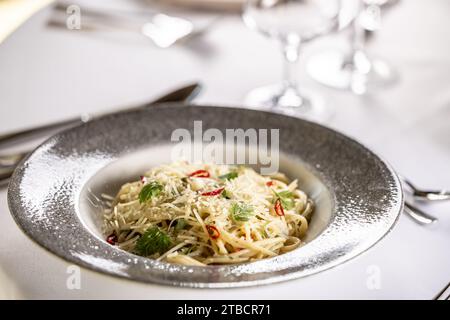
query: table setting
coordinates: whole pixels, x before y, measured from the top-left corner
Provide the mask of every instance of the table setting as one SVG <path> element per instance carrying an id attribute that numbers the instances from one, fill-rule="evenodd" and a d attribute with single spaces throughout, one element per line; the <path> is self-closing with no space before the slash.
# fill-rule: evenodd
<path id="1" fill-rule="evenodd" d="M 449 300 L 450 166 L 450 53 L 447 1 L 391 0 L 280 1 L 274 0 L 198 0 L 72 1 L 45 1 L 0 43 L 0 222 L 3 228 L 0 250 L 0 299 L 171 299 L 180 300 L 275 299 L 390 299 Z M 254 132 L 278 133 L 270 139 L 271 160 L 281 167 L 272 174 L 254 174 L 263 169 L 263 157 L 246 169 L 242 163 L 196 164 L 173 157 L 174 133 L 196 138 L 197 123 L 214 136 L 214 158 L 221 154 L 222 136 L 232 130 L 244 132 L 243 143 Z M 251 159 L 254 149 L 237 150 Z M 190 159 L 199 152 L 194 143 Z M 158 249 L 149 242 L 159 237 Z"/>

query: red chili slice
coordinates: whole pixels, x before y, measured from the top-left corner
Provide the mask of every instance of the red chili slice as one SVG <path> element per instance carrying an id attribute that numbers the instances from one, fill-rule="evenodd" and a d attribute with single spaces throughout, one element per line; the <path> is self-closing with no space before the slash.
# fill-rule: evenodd
<path id="1" fill-rule="evenodd" d="M 275 212 L 278 216 L 284 216 L 285 214 L 284 215 L 284 210 L 282 206 L 281 200 L 278 198 L 275 202 L 274 206 Z"/>
<path id="2" fill-rule="evenodd" d="M 266 181 L 266 186 L 270 187 L 275 183 L 272 181 L 268 181 L 267 183 Z"/>
<path id="3" fill-rule="evenodd" d="M 208 171 L 204 170 L 198 170 L 194 172 L 190 174 L 189 173 L 189 177 L 203 178 L 207 178 L 211 176 L 210 175 Z"/>
<path id="4" fill-rule="evenodd" d="M 216 226 L 210 225 L 206 225 L 206 228 L 210 237 L 213 239 L 218 239 L 220 237 L 220 233 Z"/>
<path id="5" fill-rule="evenodd" d="M 140 176 L 140 180 L 142 184 L 145 184 L 147 182 L 147 178 L 144 176 Z"/>
<path id="6" fill-rule="evenodd" d="M 113 233 L 114 234 L 109 235 L 106 240 L 109 244 L 114 245 L 116 244 L 118 239 L 117 240 L 117 236 Z"/>
<path id="7" fill-rule="evenodd" d="M 220 195 L 224 190 L 223 186 L 222 188 L 221 188 L 208 192 L 203 193 L 200 195 L 205 196 L 213 196 Z"/>

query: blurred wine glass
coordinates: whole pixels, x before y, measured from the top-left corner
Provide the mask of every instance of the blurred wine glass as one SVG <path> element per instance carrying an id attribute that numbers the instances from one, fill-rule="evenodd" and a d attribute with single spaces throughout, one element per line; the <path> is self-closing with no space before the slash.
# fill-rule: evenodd
<path id="1" fill-rule="evenodd" d="M 391 66 L 383 60 L 374 58 L 369 55 L 366 50 L 366 44 L 368 37 L 373 35 L 381 26 L 381 13 L 399 1 L 397 0 L 358 0 L 356 4 L 358 12 L 350 25 L 350 39 L 351 49 L 347 53 L 336 50 L 322 52 L 310 58 L 307 64 L 307 71 L 310 76 L 318 82 L 334 88 L 350 90 L 356 94 L 364 94 L 371 90 L 382 87 L 388 86 L 394 82 L 396 75 Z"/>
<path id="2" fill-rule="evenodd" d="M 321 96 L 299 87 L 295 76 L 298 71 L 294 68 L 299 58 L 301 45 L 332 31 L 337 27 L 340 7 L 340 0 L 248 0 L 244 6 L 243 15 L 243 20 L 248 27 L 261 33 L 269 38 L 277 40 L 281 46 L 282 53 L 284 58 L 284 77 L 282 83 L 255 89 L 248 94 L 245 100 L 246 105 L 250 106 L 275 109 L 277 111 L 304 117 L 315 120 L 323 120 L 327 112 Z"/>

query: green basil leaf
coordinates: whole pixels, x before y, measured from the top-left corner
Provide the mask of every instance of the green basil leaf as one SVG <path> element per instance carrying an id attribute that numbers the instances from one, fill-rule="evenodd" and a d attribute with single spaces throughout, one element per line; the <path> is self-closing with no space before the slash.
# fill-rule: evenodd
<path id="1" fill-rule="evenodd" d="M 234 171 L 231 172 L 220 176 L 219 177 L 220 179 L 225 180 L 232 180 L 238 177 L 238 173 Z"/>
<path id="2" fill-rule="evenodd" d="M 288 191 L 282 191 L 276 194 L 280 200 L 284 209 L 289 210 L 295 207 L 294 195 L 292 192 Z"/>
<path id="3" fill-rule="evenodd" d="M 157 253 L 161 254 L 167 251 L 172 245 L 172 241 L 170 237 L 163 231 L 158 228 L 159 227 L 154 226 L 147 229 L 143 235 L 138 239 L 136 243 L 135 250 L 138 254 L 144 256 L 148 256 Z"/>
<path id="4" fill-rule="evenodd" d="M 254 214 L 254 210 L 253 207 L 244 203 L 234 203 L 231 208 L 231 216 L 234 221 L 239 222 L 245 222 L 249 220 Z"/>
<path id="5" fill-rule="evenodd" d="M 139 194 L 139 199 L 140 203 L 143 203 L 151 199 L 151 198 L 159 195 L 163 189 L 162 185 L 155 181 L 151 181 L 151 182 L 145 185 L 144 186 L 141 190 Z"/>

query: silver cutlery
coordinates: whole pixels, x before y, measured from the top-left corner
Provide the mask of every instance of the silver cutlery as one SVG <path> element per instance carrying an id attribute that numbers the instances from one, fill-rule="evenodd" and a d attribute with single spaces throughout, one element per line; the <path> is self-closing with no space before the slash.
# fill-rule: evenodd
<path id="1" fill-rule="evenodd" d="M 446 287 L 442 289 L 434 299 L 437 300 L 450 300 L 450 282 Z"/>
<path id="2" fill-rule="evenodd" d="M 51 131 L 85 123 L 99 116 L 103 116 L 104 114 L 100 115 L 84 115 L 74 118 L 40 126 L 35 127 L 28 129 L 0 135 L 0 148 L 14 144 L 23 140 L 29 140 L 43 136 Z M 128 110 L 144 108 L 157 103 L 174 102 L 178 102 L 182 101 L 189 102 L 198 94 L 202 86 L 198 83 L 194 83 L 171 92 L 151 102 L 140 106 L 129 108 Z M 8 162 L 12 165 L 15 165 L 13 160 L 21 155 L 12 155 L 0 157 L 0 165 Z M 119 110 L 111 113 L 122 112 L 126 110 Z"/>
<path id="3" fill-rule="evenodd" d="M 446 190 L 426 190 L 420 189 L 417 187 L 411 182 L 405 178 L 401 176 L 399 176 L 405 189 L 411 193 L 413 197 L 419 200 L 437 201 L 450 200 L 450 191 Z"/>
<path id="4" fill-rule="evenodd" d="M 420 224 L 425 225 L 431 224 L 437 221 L 438 219 L 428 214 L 421 209 L 417 207 L 416 207 L 407 201 L 405 201 L 404 210 L 404 212 L 410 216 L 414 221 Z"/>
<path id="5" fill-rule="evenodd" d="M 8 167 L 15 166 L 24 158 L 27 153 L 28 152 L 21 152 L 14 154 L 10 155 L 6 155 L 0 156 L 0 169 L 6 168 Z"/>
<path id="6" fill-rule="evenodd" d="M 429 191 L 421 190 L 416 187 L 409 181 L 401 175 L 398 175 L 402 184 L 405 195 L 410 196 L 411 201 L 418 200 L 424 200 L 431 201 L 442 200 L 446 200 L 444 197 L 447 192 L 445 190 L 441 190 Z M 415 206 L 407 199 L 404 206 L 404 212 L 417 223 L 423 225 L 428 225 L 436 222 L 438 219 L 432 216 L 416 206 Z"/>
<path id="7" fill-rule="evenodd" d="M 11 143 L 26 138 L 37 137 L 49 132 L 52 129 L 61 129 L 85 123 L 95 118 L 107 115 L 107 114 L 102 114 L 104 115 L 95 116 L 85 119 L 82 117 L 33 128 L 9 134 L 3 135 L 0 139 L 0 143 Z M 132 110 L 143 109 L 160 103 L 181 102 L 188 102 L 195 98 L 201 89 L 201 85 L 198 83 L 194 83 L 170 92 L 151 102 L 143 105 L 109 113 L 108 114 L 112 114 Z M 8 155 L 0 156 L 0 187 L 7 185 L 10 178 L 16 167 L 31 151 Z"/>

